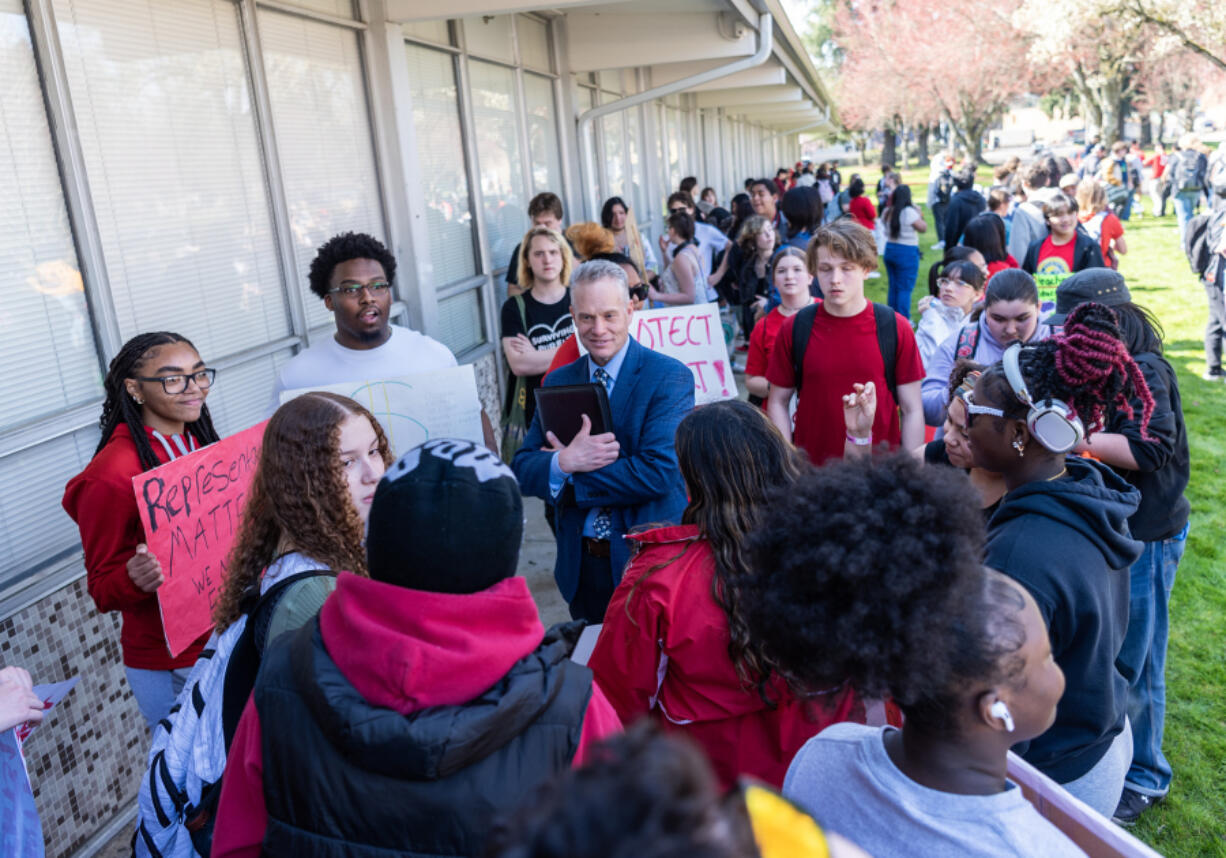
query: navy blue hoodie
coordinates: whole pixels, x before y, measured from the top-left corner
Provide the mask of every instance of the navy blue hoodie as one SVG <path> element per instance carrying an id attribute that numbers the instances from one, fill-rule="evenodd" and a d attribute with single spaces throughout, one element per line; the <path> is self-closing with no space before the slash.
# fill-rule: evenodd
<path id="1" fill-rule="evenodd" d="M 1053 724 L 1044 734 L 1013 749 L 1059 783 L 1067 783 L 1089 772 L 1123 728 L 1128 681 L 1114 666 L 1127 628 L 1129 613 L 1129 570 L 1144 546 L 1131 537 L 1127 521 L 1139 505 L 1140 493 L 1108 467 L 1092 460 L 1070 457 L 1066 461 L 1067 475 L 1055 480 L 1032 482 L 1007 492 L 988 526 L 987 565 L 1009 575 L 1030 590 L 1048 627 L 1054 658 L 1065 674 L 1066 687 Z"/>

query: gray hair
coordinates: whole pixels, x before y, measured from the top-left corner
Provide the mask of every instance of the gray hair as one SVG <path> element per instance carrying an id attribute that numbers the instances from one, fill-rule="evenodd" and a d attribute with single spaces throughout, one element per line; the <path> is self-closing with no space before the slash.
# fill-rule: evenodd
<path id="1" fill-rule="evenodd" d="M 600 259 L 596 259 L 582 263 L 572 273 L 570 285 L 572 289 L 606 279 L 612 279 L 618 284 L 627 302 L 631 301 L 630 296 L 627 275 L 621 266 L 611 261 Z"/>

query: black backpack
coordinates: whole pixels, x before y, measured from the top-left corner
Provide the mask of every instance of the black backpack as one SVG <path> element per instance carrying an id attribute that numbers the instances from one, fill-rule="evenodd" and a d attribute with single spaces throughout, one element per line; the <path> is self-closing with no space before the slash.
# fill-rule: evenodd
<path id="1" fill-rule="evenodd" d="M 1226 208 L 1215 212 L 1208 212 L 1197 215 L 1188 222 L 1185 233 L 1184 248 L 1192 272 L 1199 278 L 1204 278 L 1213 262 L 1215 241 L 1226 227 Z"/>
<path id="2" fill-rule="evenodd" d="M 1200 153 L 1192 150 L 1181 150 L 1177 155 L 1177 159 L 1173 173 L 1172 189 L 1176 192 L 1199 190 L 1203 187 L 1203 177 L 1201 173 L 1201 160 L 1204 156 Z"/>
<path id="3" fill-rule="evenodd" d="M 937 179 L 936 198 L 938 204 L 948 204 L 952 197 L 954 184 L 951 171 L 947 169 L 941 171 Z"/>
<path id="4" fill-rule="evenodd" d="M 897 404 L 896 383 L 897 334 L 896 313 L 891 307 L 872 302 L 878 346 L 883 359 L 886 385 L 893 399 Z M 795 318 L 792 339 L 792 362 L 795 391 L 799 394 L 803 380 L 803 363 L 818 308 L 818 304 L 811 304 L 798 312 Z"/>

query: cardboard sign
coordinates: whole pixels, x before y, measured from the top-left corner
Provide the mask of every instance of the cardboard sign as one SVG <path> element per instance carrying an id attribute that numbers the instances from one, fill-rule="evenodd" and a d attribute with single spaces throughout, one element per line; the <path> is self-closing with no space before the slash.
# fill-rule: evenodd
<path id="1" fill-rule="evenodd" d="M 1041 815 L 1062 832 L 1091 858 L 1161 858 L 1158 853 L 1075 797 L 1061 786 L 1017 755 L 1009 752 L 1007 764 L 1007 776 L 1021 788 L 1025 797 Z"/>
<path id="2" fill-rule="evenodd" d="M 470 364 L 430 372 L 383 380 L 370 380 L 285 391 L 280 395 L 282 403 L 313 390 L 333 392 L 353 399 L 365 406 L 381 424 L 395 455 L 400 455 L 432 438 L 456 438 L 484 445 L 481 410 L 473 368 Z"/>
<path id="3" fill-rule="evenodd" d="M 48 712 L 61 702 L 78 682 L 81 677 L 77 676 L 61 682 L 42 685 L 35 685 L 32 690 L 34 694 L 42 700 L 44 712 Z M 19 743 L 24 743 L 40 724 L 45 723 L 47 716 L 45 713 L 43 722 L 22 724 L 14 728 Z"/>
<path id="4" fill-rule="evenodd" d="M 238 532 L 248 490 L 258 463 L 266 421 L 133 478 L 138 508 L 150 552 L 160 560 L 165 581 L 157 592 L 165 636 L 171 656 L 177 656 L 213 627 L 211 615 L 226 576 L 226 561 Z"/>
<path id="5" fill-rule="evenodd" d="M 694 374 L 696 406 L 737 397 L 737 387 L 731 368 L 718 307 L 714 302 L 637 311 L 631 319 L 630 334 L 643 346 L 676 359 L 687 365 Z M 585 354 L 586 350 L 579 340 L 580 353 Z"/>

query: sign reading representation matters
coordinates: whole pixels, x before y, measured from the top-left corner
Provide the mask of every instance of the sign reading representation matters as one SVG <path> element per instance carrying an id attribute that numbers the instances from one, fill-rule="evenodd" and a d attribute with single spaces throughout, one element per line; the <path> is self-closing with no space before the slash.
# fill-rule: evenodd
<path id="1" fill-rule="evenodd" d="M 134 477 L 133 484 L 149 551 L 160 561 L 165 581 L 157 591 L 167 645 L 172 656 L 177 656 L 212 627 L 211 614 L 225 580 L 227 557 L 238 533 L 245 501 L 259 458 L 266 421 L 202 449 Z"/>
<path id="2" fill-rule="evenodd" d="M 694 374 L 696 406 L 737 397 L 737 390 L 729 359 L 718 308 L 714 303 L 699 304 L 644 310 L 634 313 L 630 323 L 630 334 L 642 345 L 652 350 L 675 358 L 688 366 Z M 580 352 L 586 353 L 580 340 Z"/>
<path id="3" fill-rule="evenodd" d="M 451 437 L 484 444 L 480 404 L 473 367 L 467 364 L 441 370 L 389 379 L 361 381 L 285 391 L 281 395 L 281 404 L 312 390 L 326 391 L 349 397 L 366 407 L 380 423 L 395 454 L 400 455 L 430 439 Z"/>

